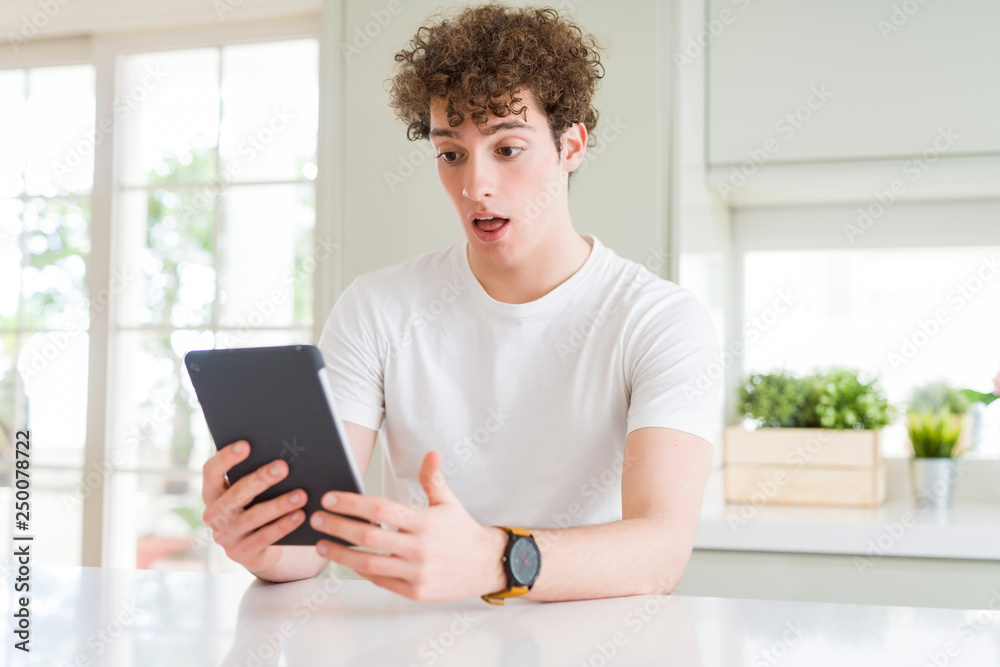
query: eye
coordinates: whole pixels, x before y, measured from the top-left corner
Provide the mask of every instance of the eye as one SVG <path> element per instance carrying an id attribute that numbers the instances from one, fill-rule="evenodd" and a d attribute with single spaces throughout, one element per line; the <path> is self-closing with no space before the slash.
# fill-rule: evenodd
<path id="1" fill-rule="evenodd" d="M 516 157 L 520 152 L 523 152 L 524 148 L 512 146 L 505 146 L 498 149 L 498 151 L 517 151 L 512 154 L 508 155 L 503 155 L 503 157 L 510 158 Z"/>
<path id="2" fill-rule="evenodd" d="M 445 156 L 454 156 L 458 153 L 451 151 L 451 152 L 447 151 L 441 153 L 436 156 L 437 159 L 441 159 L 444 162 L 449 164 L 454 162 L 458 159 L 454 157 L 449 159 Z"/>

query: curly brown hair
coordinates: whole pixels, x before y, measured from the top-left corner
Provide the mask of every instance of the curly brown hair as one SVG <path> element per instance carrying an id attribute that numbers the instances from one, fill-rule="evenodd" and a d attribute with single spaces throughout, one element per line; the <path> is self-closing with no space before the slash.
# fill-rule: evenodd
<path id="1" fill-rule="evenodd" d="M 602 46 L 598 40 L 551 8 L 515 8 L 492 3 L 464 9 L 455 16 L 428 27 L 420 27 L 406 48 L 395 54 L 398 69 L 392 81 L 390 105 L 408 126 L 407 136 L 412 141 L 429 138 L 432 99 L 447 98 L 446 113 L 450 127 L 462 125 L 467 110 L 478 128 L 487 124 L 487 110 L 497 116 L 520 115 L 527 122 L 527 109 L 517 91 L 526 89 L 531 91 L 546 114 L 557 150 L 561 153 L 561 134 L 574 123 L 583 123 L 592 138 L 599 112 L 592 106 L 592 99 L 604 69 L 600 57 Z"/>

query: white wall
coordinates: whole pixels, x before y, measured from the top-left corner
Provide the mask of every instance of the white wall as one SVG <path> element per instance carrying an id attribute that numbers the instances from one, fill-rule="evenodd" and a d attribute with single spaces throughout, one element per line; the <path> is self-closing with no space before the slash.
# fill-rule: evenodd
<path id="1" fill-rule="evenodd" d="M 720 17 L 724 8 L 732 11 L 732 22 L 711 45 L 710 84 L 711 107 L 709 140 L 710 160 L 714 163 L 738 163 L 775 132 L 774 123 L 807 100 L 812 87 L 824 87 L 832 96 L 787 140 L 782 139 L 775 161 L 806 161 L 907 156 L 925 148 L 939 126 L 951 125 L 961 135 L 951 152 L 955 154 L 1000 154 L 1000 86 L 998 80 L 1000 5 L 993 0 L 951 0 L 944 2 L 885 0 L 842 0 L 834 2 L 711 0 L 712 17 Z"/>
<path id="2" fill-rule="evenodd" d="M 710 68 L 708 145 L 712 181 L 734 207 L 864 201 L 899 179 L 908 200 L 1000 198 L 1000 40 L 996 39 L 1000 5 L 992 0 L 953 0 L 947 3 L 918 0 L 846 0 L 830 3 L 785 0 L 711 0 Z"/>

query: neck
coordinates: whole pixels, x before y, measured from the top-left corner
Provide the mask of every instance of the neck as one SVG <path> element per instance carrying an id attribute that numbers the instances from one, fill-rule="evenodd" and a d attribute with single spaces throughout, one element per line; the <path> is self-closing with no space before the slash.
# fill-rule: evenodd
<path id="1" fill-rule="evenodd" d="M 490 297 L 501 302 L 515 304 L 527 303 L 539 299 L 564 282 L 580 269 L 588 258 L 592 248 L 591 243 L 574 231 L 571 225 L 566 225 L 554 238 L 546 239 L 536 247 L 530 255 L 513 267 L 498 269 L 481 264 L 468 247 L 466 251 L 472 272 Z"/>

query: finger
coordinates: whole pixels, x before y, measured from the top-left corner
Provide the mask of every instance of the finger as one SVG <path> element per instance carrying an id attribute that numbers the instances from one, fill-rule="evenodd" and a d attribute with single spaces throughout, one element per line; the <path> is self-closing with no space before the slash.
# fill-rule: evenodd
<path id="1" fill-rule="evenodd" d="M 390 553 L 406 558 L 415 558 L 416 539 L 413 535 L 392 531 L 379 526 L 321 511 L 313 513 L 310 518 L 310 525 L 317 530 L 345 540 L 355 545 Z"/>
<path id="2" fill-rule="evenodd" d="M 203 481 L 202 492 L 203 500 L 206 506 L 210 505 L 223 495 L 226 489 L 225 480 L 225 474 L 235 465 L 246 458 L 250 452 L 249 443 L 245 440 L 239 440 L 224 447 L 206 461 L 203 467 Z"/>
<path id="3" fill-rule="evenodd" d="M 418 525 L 418 515 L 415 508 L 382 498 L 371 496 L 364 496 L 356 493 L 331 491 L 326 493 L 321 499 L 321 506 L 325 509 L 342 514 L 369 520 L 374 523 L 386 524 L 402 529 L 409 528 L 412 532 Z"/>
<path id="4" fill-rule="evenodd" d="M 360 575 L 367 577 L 372 576 L 388 577 L 408 581 L 412 579 L 416 567 L 411 563 L 396 556 L 376 554 L 360 551 L 326 540 L 320 540 L 317 544 L 317 552 L 323 557 L 349 567 Z"/>
<path id="5" fill-rule="evenodd" d="M 224 531 L 228 534 L 228 529 L 252 499 L 268 488 L 282 479 L 287 474 L 288 466 L 286 462 L 279 459 L 262 466 L 249 475 L 244 476 L 222 494 L 214 503 L 207 507 L 203 515 L 206 524 L 216 531 Z M 224 537 L 215 538 L 221 545 Z"/>
<path id="6" fill-rule="evenodd" d="M 397 578 L 385 577 L 371 575 L 364 577 L 378 586 L 405 597 L 414 598 L 414 586 L 411 582 Z"/>
<path id="7" fill-rule="evenodd" d="M 299 509 L 255 531 L 236 543 L 231 549 L 227 549 L 227 556 L 238 562 L 242 562 L 256 555 L 293 531 L 305 521 L 305 510 Z"/>
<path id="8" fill-rule="evenodd" d="M 230 532 L 240 538 L 285 515 L 305 505 L 307 498 L 305 491 L 301 489 L 296 489 L 263 503 L 257 504 L 236 516 L 231 525 Z"/>
<path id="9" fill-rule="evenodd" d="M 441 456 L 439 452 L 432 450 L 425 455 L 419 473 L 419 480 L 428 498 L 429 505 L 434 505 L 450 503 L 459 503 L 457 498 L 447 484 L 443 474 L 440 469 L 441 465 Z"/>

